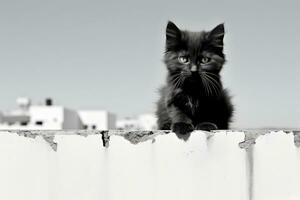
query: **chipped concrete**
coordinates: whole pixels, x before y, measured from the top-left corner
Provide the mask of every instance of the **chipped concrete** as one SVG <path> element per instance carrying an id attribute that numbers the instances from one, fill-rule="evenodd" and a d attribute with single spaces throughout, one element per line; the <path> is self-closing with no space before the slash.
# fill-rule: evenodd
<path id="1" fill-rule="evenodd" d="M 39 134 L 38 133 L 34 133 L 30 131 L 17 130 L 15 131 L 9 131 L 7 132 L 16 133 L 20 136 L 31 138 L 35 139 Z"/>
<path id="2" fill-rule="evenodd" d="M 50 146 L 54 151 L 57 151 L 57 143 L 55 142 L 54 141 L 55 136 L 48 136 L 44 135 L 42 136 L 43 138 Z"/>
<path id="3" fill-rule="evenodd" d="M 101 133 L 102 137 L 100 138 L 102 138 L 102 142 L 103 146 L 104 147 L 108 148 L 109 146 L 110 137 L 108 133 L 108 131 L 102 131 Z"/>
<path id="4" fill-rule="evenodd" d="M 84 137 L 88 137 L 90 135 L 101 135 L 102 143 L 103 147 L 109 148 L 109 145 L 111 136 L 120 136 L 127 140 L 132 144 L 138 144 L 150 140 L 154 143 L 155 139 L 158 135 L 164 135 L 172 132 L 168 130 L 145 131 L 141 130 L 130 131 L 122 130 L 56 130 L 0 130 L 0 133 L 15 133 L 21 136 L 34 139 L 38 136 L 43 136 L 46 141 L 50 144 L 53 149 L 57 149 L 57 144 L 53 142 L 54 136 L 57 135 L 79 135 Z M 294 143 L 296 147 L 300 147 L 300 130 L 238 130 L 215 130 L 210 132 L 206 131 L 200 131 L 206 134 L 207 141 L 217 133 L 220 132 L 230 133 L 233 132 L 242 132 L 245 134 L 244 141 L 242 141 L 238 144 L 240 148 L 248 150 L 252 146 L 256 144 L 257 138 L 263 135 L 282 131 L 287 134 L 293 133 L 294 137 Z"/>
<path id="5" fill-rule="evenodd" d="M 256 145 L 256 140 L 260 135 L 259 133 L 249 132 L 244 132 L 245 136 L 244 141 L 243 141 L 239 143 L 239 147 L 243 149 L 247 149 L 246 150 L 253 146 L 255 143 Z"/>
<path id="6" fill-rule="evenodd" d="M 268 134 L 276 134 L 280 132 L 282 132 L 288 134 L 293 133 L 294 135 L 294 143 L 296 147 L 300 147 L 300 130 L 241 130 L 238 132 L 244 132 L 245 136 L 245 140 L 239 143 L 239 147 L 243 149 L 247 149 L 256 144 L 256 141 L 258 137 Z"/>
<path id="7" fill-rule="evenodd" d="M 154 143 L 153 140 L 156 136 L 161 135 L 167 134 L 171 132 L 169 131 L 129 131 L 122 135 L 122 136 L 131 143 L 134 144 L 136 144 L 150 140 L 152 140 L 152 143 Z"/>
<path id="8" fill-rule="evenodd" d="M 300 147 L 300 131 L 293 131 L 294 137 L 294 143 L 296 147 Z"/>

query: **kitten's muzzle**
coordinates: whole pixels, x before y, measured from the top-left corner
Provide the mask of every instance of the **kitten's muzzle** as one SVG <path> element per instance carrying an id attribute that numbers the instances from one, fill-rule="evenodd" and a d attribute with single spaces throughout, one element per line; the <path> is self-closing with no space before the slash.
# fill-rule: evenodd
<path id="1" fill-rule="evenodd" d="M 199 76 L 199 67 L 195 65 L 192 65 L 190 69 L 192 77 L 196 77 Z"/>
<path id="2" fill-rule="evenodd" d="M 192 65 L 190 69 L 191 72 L 193 73 L 198 71 L 198 67 L 196 65 Z"/>

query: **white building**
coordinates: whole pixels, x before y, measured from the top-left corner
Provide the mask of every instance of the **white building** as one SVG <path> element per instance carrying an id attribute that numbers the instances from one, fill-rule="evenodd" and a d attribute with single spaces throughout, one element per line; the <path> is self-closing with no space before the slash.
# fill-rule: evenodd
<path id="1" fill-rule="evenodd" d="M 18 109 L 11 111 L 3 113 L 2 117 L 0 116 L 0 129 L 23 129 L 34 130 L 32 129 L 41 130 L 51 130 L 74 129 L 115 129 L 115 116 L 112 114 L 105 111 L 95 110 L 97 111 L 78 111 L 74 110 L 61 106 L 53 104 L 51 99 L 46 99 L 45 105 L 31 105 L 31 101 L 26 98 L 17 98 Z"/>
<path id="2" fill-rule="evenodd" d="M 0 123 L 2 123 L 3 118 L 3 114 L 0 110 Z"/>
<path id="3" fill-rule="evenodd" d="M 33 129 L 52 129 L 56 130 L 65 129 L 82 129 L 83 126 L 80 118 L 77 112 L 74 110 L 69 109 L 62 106 L 56 106 L 50 105 L 52 106 L 31 106 L 29 110 L 30 121 L 28 125 Z"/>
<path id="4" fill-rule="evenodd" d="M 156 130 L 157 128 L 157 119 L 155 115 L 153 114 L 142 114 L 135 118 L 126 118 L 117 120 L 117 129 L 128 130 Z"/>
<path id="5" fill-rule="evenodd" d="M 118 119 L 116 125 L 117 125 L 117 129 L 124 130 L 136 130 L 140 129 L 139 127 L 138 120 L 134 118 L 130 118 L 126 117 L 128 118 Z"/>
<path id="6" fill-rule="evenodd" d="M 157 128 L 157 117 L 153 114 L 141 114 L 143 115 L 139 115 L 138 120 L 139 126 L 140 126 L 142 130 L 156 130 Z"/>
<path id="7" fill-rule="evenodd" d="M 103 130 L 114 129 L 116 128 L 115 123 L 116 125 L 116 116 L 113 114 L 107 111 L 99 110 L 82 110 L 78 111 L 79 116 L 83 124 L 83 128 L 85 129 L 92 130 L 98 129 L 96 130 Z"/>

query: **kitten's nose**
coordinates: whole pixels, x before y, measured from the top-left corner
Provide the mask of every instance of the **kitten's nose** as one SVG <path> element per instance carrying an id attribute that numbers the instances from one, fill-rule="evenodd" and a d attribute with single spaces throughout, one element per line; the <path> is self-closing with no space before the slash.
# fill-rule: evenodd
<path id="1" fill-rule="evenodd" d="M 196 65 L 192 65 L 191 70 L 190 68 L 191 72 L 197 72 L 198 71 L 197 67 L 198 68 Z"/>

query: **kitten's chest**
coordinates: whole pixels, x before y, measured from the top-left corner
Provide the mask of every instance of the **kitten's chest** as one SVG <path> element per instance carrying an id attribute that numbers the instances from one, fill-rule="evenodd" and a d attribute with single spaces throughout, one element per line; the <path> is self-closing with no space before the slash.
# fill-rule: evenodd
<path id="1" fill-rule="evenodd" d="M 215 104 L 213 99 L 202 97 L 197 97 L 185 95 L 184 95 L 180 98 L 179 105 L 180 109 L 189 116 L 192 117 L 196 117 L 200 115 L 207 115 L 210 110 L 214 110 L 211 108 L 215 107 Z"/>
<path id="2" fill-rule="evenodd" d="M 202 105 L 201 104 L 203 103 L 200 98 L 196 98 L 192 96 L 185 95 L 181 95 L 177 98 L 176 102 L 178 107 L 180 107 L 182 111 L 183 111 L 187 114 L 191 115 L 195 115 L 201 108 Z"/>
<path id="3" fill-rule="evenodd" d="M 193 98 L 189 97 L 188 96 L 184 102 L 184 105 L 185 109 L 183 109 L 190 112 L 190 114 L 195 115 L 198 110 L 200 110 L 200 100 L 198 99 Z"/>

